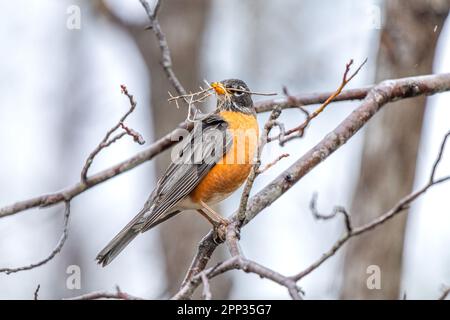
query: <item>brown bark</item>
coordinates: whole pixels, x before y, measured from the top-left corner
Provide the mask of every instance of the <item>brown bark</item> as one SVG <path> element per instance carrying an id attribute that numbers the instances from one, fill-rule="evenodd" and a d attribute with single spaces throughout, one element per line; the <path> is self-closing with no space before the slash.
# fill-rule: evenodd
<path id="1" fill-rule="evenodd" d="M 351 210 L 354 224 L 358 225 L 368 222 L 389 208 L 402 197 L 411 192 L 414 180 L 418 147 L 420 139 L 425 103 L 424 96 L 413 100 L 402 100 L 395 103 L 396 105 L 381 112 L 368 126 L 365 134 L 359 181 L 355 192 Z M 408 1 L 392 0 L 386 2 L 385 21 L 381 34 L 376 77 L 376 82 L 386 79 L 431 73 L 437 39 L 449 9 L 449 1 L 424 1 L 420 0 Z M 390 222 L 350 243 L 348 247 L 344 264 L 344 279 L 341 294 L 341 298 L 372 299 L 397 299 L 400 295 L 400 288 L 404 234 L 407 215 L 400 215 Z M 381 289 L 368 289 L 366 282 L 369 275 L 366 271 L 369 265 L 378 265 L 381 271 Z"/>

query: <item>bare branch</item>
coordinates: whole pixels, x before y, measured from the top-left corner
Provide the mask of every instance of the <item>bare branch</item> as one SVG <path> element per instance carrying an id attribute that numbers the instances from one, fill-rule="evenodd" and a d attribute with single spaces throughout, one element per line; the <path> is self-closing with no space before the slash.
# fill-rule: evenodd
<path id="1" fill-rule="evenodd" d="M 195 103 L 202 103 L 206 101 L 206 99 L 213 95 L 215 90 L 219 90 L 225 95 L 228 100 L 229 96 L 229 92 L 243 92 L 254 95 L 269 96 L 276 95 L 276 93 L 264 93 L 256 92 L 245 90 L 240 89 L 230 88 L 225 89 L 224 85 L 219 82 L 214 82 L 210 84 L 207 81 L 208 88 L 204 89 L 200 86 L 200 91 L 195 92 L 191 92 L 188 94 L 183 94 L 175 96 L 168 92 L 169 96 L 168 102 L 175 102 L 178 109 L 179 107 L 178 100 L 183 100 L 188 103 L 189 110 L 187 120 L 192 121 L 196 120 L 195 117 L 195 113 L 196 109 L 194 109 L 194 115 L 192 115 L 191 109 L 194 107 Z"/>
<path id="2" fill-rule="evenodd" d="M 20 267 L 12 268 L 1 268 L 0 273 L 4 273 L 9 274 L 27 270 L 30 270 L 43 265 L 53 259 L 62 249 L 68 236 L 68 226 L 70 214 L 70 202 L 65 202 L 65 208 L 64 221 L 63 232 L 60 239 L 57 244 L 53 251 L 47 257 L 40 261 L 32 264 Z"/>
<path id="3" fill-rule="evenodd" d="M 175 89 L 179 95 L 186 96 L 187 92 L 181 83 L 173 70 L 172 65 L 172 60 L 170 50 L 167 42 L 166 37 L 160 26 L 157 16 L 158 11 L 160 7 L 161 1 L 159 0 L 157 2 L 154 10 L 151 9 L 150 6 L 146 0 L 140 0 L 141 4 L 144 8 L 147 14 L 150 24 L 149 30 L 150 28 L 155 35 L 161 52 L 161 64 L 166 75 L 168 79 Z M 188 98 L 183 98 L 189 106 L 189 110 L 188 119 L 193 119 L 196 113 L 197 109 L 194 104 L 189 104 Z"/>
<path id="4" fill-rule="evenodd" d="M 441 79 L 433 79 L 431 83 L 424 83 L 417 78 L 400 81 L 391 80 L 382 82 L 371 90 L 359 107 L 352 113 L 331 132 L 326 136 L 314 147 L 301 157 L 287 169 L 249 200 L 246 209 L 245 219 L 242 226 L 248 223 L 264 209 L 275 201 L 314 168 L 345 143 L 370 120 L 373 115 L 389 102 L 408 97 L 418 96 L 424 90 L 429 91 L 433 86 L 439 92 L 450 89 L 450 74 L 442 75 L 446 80 L 441 83 Z M 217 246 L 209 235 L 202 240 L 202 247 L 209 250 L 198 250 L 180 291 L 189 283 L 189 279 L 192 279 L 206 267 L 206 263 L 198 263 L 203 261 L 207 262 Z M 357 235 L 363 230 L 358 228 L 347 234 L 342 238 L 319 260 L 314 265 L 295 276 L 299 279 L 313 271 L 336 252 L 351 236 Z M 401 201 L 401 210 L 426 190 L 420 190 Z M 393 213 L 388 212 L 366 228 L 370 229 L 391 218 Z M 435 180 L 435 184 L 447 181 L 450 177 Z M 232 220 L 239 220 L 239 210 L 233 215 Z"/>
<path id="5" fill-rule="evenodd" d="M 115 126 L 108 130 L 106 134 L 102 140 L 97 146 L 89 155 L 82 169 L 81 174 L 81 180 L 84 184 L 88 184 L 87 175 L 89 169 L 94 159 L 101 151 L 120 139 L 127 134 L 134 138 L 132 139 L 141 145 L 145 143 L 145 142 L 141 135 L 132 129 L 124 125 L 124 122 L 129 115 L 135 110 L 137 104 L 132 95 L 128 91 L 125 85 L 121 85 L 121 92 L 127 96 L 129 100 L 130 104 L 130 109 L 123 115 Z M 110 139 L 110 136 L 120 128 L 124 129 L 124 132 L 122 132 Z"/>
<path id="6" fill-rule="evenodd" d="M 303 107 L 310 105 L 321 104 L 325 102 L 329 97 L 335 93 L 335 91 L 329 92 L 312 93 L 308 94 L 292 95 L 282 98 L 277 98 L 256 102 L 255 103 L 255 108 L 257 113 L 268 112 L 272 111 L 274 107 L 279 107 L 283 110 L 296 108 L 304 111 Z M 359 100 L 363 100 L 374 86 L 365 87 L 354 89 L 349 89 L 341 92 L 338 96 L 334 98 L 332 102 L 337 102 Z"/>
<path id="7" fill-rule="evenodd" d="M 432 94 L 450 89 L 450 74 L 436 75 L 408 78 L 383 82 L 371 90 L 360 107 L 342 122 L 332 133 L 327 136 L 315 147 L 298 160 L 288 169 L 252 198 L 248 206 L 245 224 L 252 220 L 260 211 L 273 202 L 306 174 L 341 146 L 349 139 L 385 104 L 398 99 L 416 96 L 422 94 Z M 148 149 L 119 164 L 88 178 L 87 184 L 81 182 L 60 192 L 39 197 L 17 203 L 0 209 L 0 218 L 37 206 L 46 206 L 69 200 L 93 186 L 109 179 L 121 173 L 131 169 L 151 158 L 174 143 L 170 133 L 158 141 Z M 186 277 L 187 282 L 204 269 L 217 245 L 213 243 L 211 233 L 200 243 L 198 252 Z M 283 102 L 272 102 L 272 106 L 283 108 Z M 447 178 L 442 178 L 434 182 L 439 183 L 447 180 Z M 3 269 L 3 272 L 13 272 L 14 269 Z M 262 104 L 261 111 L 268 106 Z M 34 267 L 28 265 L 24 270 Z M 323 98 L 319 94 L 316 99 Z"/>
<path id="8" fill-rule="evenodd" d="M 268 142 L 278 139 L 280 144 L 281 145 L 295 138 L 299 138 L 303 137 L 306 129 L 312 120 L 322 113 L 329 104 L 339 96 L 344 88 L 358 73 L 367 61 L 367 57 L 364 61 L 350 77 L 348 77 L 349 71 L 350 73 L 350 68 L 353 63 L 353 59 L 348 62 L 345 69 L 342 79 L 341 83 L 337 90 L 330 95 L 322 104 L 322 105 L 311 114 L 300 106 L 297 106 L 305 113 L 306 117 L 304 122 L 298 126 L 287 131 L 281 130 L 279 135 L 274 138 L 268 138 Z M 292 105 L 293 99 L 290 95 L 289 97 L 286 87 L 284 91 L 287 96 L 288 94 L 288 99 Z"/>
<path id="9" fill-rule="evenodd" d="M 340 213 L 344 216 L 346 229 L 349 234 L 352 230 L 352 227 L 351 220 L 350 216 L 344 207 L 340 206 L 335 206 L 333 209 L 332 213 L 328 215 L 324 215 L 319 212 L 317 208 L 317 200 L 318 194 L 314 193 L 312 198 L 310 202 L 310 209 L 313 215 L 316 219 L 326 220 L 331 219 L 336 217 L 336 215 Z"/>
<path id="10" fill-rule="evenodd" d="M 281 114 L 281 110 L 278 106 L 272 110 L 272 111 L 266 123 L 262 132 L 258 143 L 257 150 L 252 168 L 247 179 L 241 198 L 238 211 L 237 218 L 239 222 L 240 226 L 244 222 L 246 214 L 247 207 L 249 196 L 255 180 L 259 173 L 259 168 L 261 164 L 261 157 L 264 146 L 267 144 L 269 134 L 273 127 L 277 125 L 277 120 Z"/>
<path id="11" fill-rule="evenodd" d="M 231 270 L 241 270 L 247 273 L 253 273 L 258 275 L 262 278 L 268 279 L 287 288 L 289 293 L 293 299 L 301 299 L 300 289 L 295 282 L 289 277 L 284 276 L 277 272 L 261 265 L 255 262 L 238 255 L 220 263 L 213 267 L 203 271 L 195 276 L 188 282 L 180 290 L 172 299 L 177 300 L 189 299 L 195 290 L 202 282 L 202 277 L 206 277 L 210 279 Z"/>
<path id="12" fill-rule="evenodd" d="M 257 172 L 258 175 L 263 173 L 265 172 L 272 167 L 282 159 L 291 156 L 287 153 L 283 153 L 274 160 L 263 167 L 258 169 Z"/>
<path id="13" fill-rule="evenodd" d="M 444 139 L 442 140 L 438 155 L 433 165 L 429 180 L 429 184 L 432 184 L 435 179 L 436 172 L 439 164 L 442 158 L 445 148 L 445 146 L 450 135 L 450 130 L 444 137 Z"/>
<path id="14" fill-rule="evenodd" d="M 276 178 L 273 180 L 250 200 L 247 211 L 246 223 L 255 217 L 258 213 L 277 199 L 314 168 L 326 159 L 344 144 L 370 120 L 373 115 L 389 102 L 397 100 L 405 97 L 417 96 L 422 90 L 428 90 L 435 85 L 438 91 L 450 89 L 450 83 L 443 83 L 439 80 L 432 83 L 424 83 L 416 79 L 408 81 L 402 82 L 392 81 L 385 81 L 376 86 L 367 96 L 358 108 L 354 111 L 345 119 L 332 131 L 327 135 L 315 146 L 307 152 Z M 447 77 L 450 79 L 450 73 Z"/>
<path id="15" fill-rule="evenodd" d="M 178 127 L 152 144 L 145 150 L 138 153 L 130 158 L 87 178 L 86 183 L 80 182 L 68 187 L 61 191 L 40 196 L 22 201 L 0 208 L 0 218 L 14 214 L 34 207 L 45 207 L 69 200 L 87 190 L 116 176 L 133 169 L 139 165 L 154 158 L 155 156 L 173 146 L 178 140 L 173 137 L 180 137 L 180 130 L 191 130 L 194 124 L 187 122 L 181 122 Z M 361 117 L 361 126 L 368 121 L 373 114 L 387 102 L 422 95 L 430 95 L 450 90 L 450 73 L 445 74 L 420 76 L 387 81 L 382 83 L 383 87 L 389 91 L 385 93 L 378 93 L 378 89 L 374 91 L 369 87 L 344 91 L 333 101 L 364 99 L 369 91 L 373 92 L 369 100 L 364 103 L 364 108 L 359 108 L 346 120 L 350 125 L 350 129 L 360 130 L 350 124 L 361 115 L 365 115 L 365 109 L 369 109 L 368 116 Z M 270 111 L 277 107 L 284 109 L 294 107 L 284 98 L 264 101 L 254 104 L 258 113 Z M 321 103 L 329 97 L 329 92 L 324 93 L 300 95 L 293 97 L 299 105 L 307 105 Z M 373 100 L 378 97 L 382 98 L 380 103 Z"/>
<path id="16" fill-rule="evenodd" d="M 203 294 L 202 296 L 204 300 L 211 300 L 212 296 L 211 290 L 210 288 L 209 281 L 205 273 L 202 273 L 201 276 L 202 281 L 203 285 Z"/>
<path id="17" fill-rule="evenodd" d="M 170 93 L 170 90 L 168 93 L 170 98 L 166 101 L 171 102 L 173 101 L 176 102 L 181 99 L 186 101 L 187 100 L 188 100 L 192 103 L 202 102 L 207 98 L 213 94 L 214 94 L 213 88 L 211 87 L 204 89 L 200 87 L 200 91 L 192 93 L 186 94 L 182 94 L 175 96 Z M 177 106 L 178 108 L 178 103 Z"/>
<path id="18" fill-rule="evenodd" d="M 240 227 L 238 222 L 234 221 L 228 225 L 226 232 L 226 242 L 230 253 L 232 257 L 237 256 L 244 256 L 242 251 L 240 247 L 239 240 L 240 235 L 239 234 Z"/>
<path id="19" fill-rule="evenodd" d="M 450 294 L 450 287 L 446 287 L 443 291 L 441 295 L 439 296 L 438 300 L 446 300 L 447 298 Z"/>
<path id="20" fill-rule="evenodd" d="M 106 299 L 127 300 L 145 300 L 143 298 L 131 295 L 125 292 L 121 291 L 119 287 L 117 286 L 115 292 L 111 292 L 101 291 L 93 292 L 70 298 L 64 300 L 91 300 Z"/>
<path id="21" fill-rule="evenodd" d="M 158 12 L 160 8 L 161 2 L 162 2 L 161 0 L 157 0 L 155 6 L 154 11 L 153 9 L 153 13 L 151 17 L 151 20 L 155 20 L 157 17 Z"/>
<path id="22" fill-rule="evenodd" d="M 309 118 L 310 116 L 310 112 L 304 108 L 302 104 L 298 104 L 295 97 L 290 94 L 287 87 L 285 86 L 283 86 L 283 92 L 287 99 L 288 104 L 293 108 L 298 108 L 305 116 L 305 118 Z M 331 97 L 331 92 L 330 95 Z"/>
<path id="23" fill-rule="evenodd" d="M 38 296 L 40 288 L 40 284 L 39 283 L 34 293 L 34 300 L 38 300 L 39 296 Z"/>
<path id="24" fill-rule="evenodd" d="M 131 136 L 135 142 L 141 145 L 145 144 L 145 140 L 143 139 L 142 135 L 137 132 L 131 128 L 128 127 L 122 123 L 120 123 L 120 127 L 125 131 L 125 133 Z"/>
<path id="25" fill-rule="evenodd" d="M 373 229 L 384 223 L 400 213 L 406 210 L 410 205 L 414 201 L 426 192 L 430 188 L 436 185 L 450 180 L 450 176 L 446 176 L 438 179 L 434 179 L 433 175 L 441 161 L 445 146 L 445 142 L 450 134 L 450 130 L 445 136 L 439 150 L 438 155 L 432 169 L 432 179 L 424 186 L 418 190 L 409 194 L 402 199 L 394 206 L 389 210 L 377 218 L 366 224 L 359 227 L 347 229 L 347 232 L 339 240 L 335 242 L 333 246 L 316 261 L 304 270 L 291 278 L 295 280 L 298 281 L 316 269 L 332 256 L 351 238 L 360 235 Z"/>
<path id="26" fill-rule="evenodd" d="M 256 104 L 258 112 L 272 111 L 259 142 L 256 158 L 242 195 L 238 211 L 234 213 L 226 230 L 226 242 L 232 257 L 211 268 L 206 269 L 207 264 L 217 245 L 214 241 L 213 231 L 209 232 L 199 244 L 198 250 L 180 290 L 173 298 L 180 299 L 190 298 L 197 287 L 203 283 L 203 298 L 211 299 L 209 280 L 230 270 L 240 270 L 253 273 L 286 287 L 292 299 L 301 299 L 301 289 L 296 285 L 298 281 L 317 268 L 333 255 L 351 238 L 364 233 L 377 227 L 409 207 L 411 203 L 433 186 L 450 180 L 450 176 L 436 179 L 435 174 L 442 157 L 449 132 L 445 137 L 431 173 L 429 183 L 422 188 L 401 199 L 394 207 L 373 221 L 356 228 L 352 227 L 350 217 L 344 208 L 336 207 L 331 215 L 326 216 L 319 213 L 316 206 L 317 195 L 311 201 L 311 210 L 317 219 L 331 219 L 341 212 L 345 218 L 347 232 L 320 259 L 298 274 L 288 277 L 244 257 L 239 246 L 239 236 L 240 228 L 249 222 L 265 208 L 276 200 L 315 167 L 345 143 L 371 119 L 386 103 L 400 99 L 450 90 L 450 74 L 416 77 L 387 81 L 373 87 L 342 91 L 347 83 L 352 80 L 366 62 L 367 58 L 350 77 L 349 74 L 353 59 L 347 64 L 341 84 L 337 90 L 329 94 L 319 94 L 300 97 L 290 96 L 285 89 L 286 99 L 275 99 Z M 123 85 L 122 92 L 128 96 L 131 108 L 113 128 L 109 130 L 99 145 L 91 152 L 81 172 L 81 182 L 60 192 L 46 195 L 17 203 L 0 209 L 0 218 L 34 207 L 51 205 L 64 201 L 66 206 L 63 234 L 56 247 L 50 255 L 42 261 L 21 268 L 5 268 L 0 271 L 8 274 L 34 268 L 49 262 L 62 248 L 68 235 L 68 222 L 70 214 L 70 200 L 84 191 L 121 173 L 131 169 L 155 156 L 175 143 L 171 137 L 175 130 L 156 142 L 148 149 L 121 163 L 88 178 L 87 173 L 94 159 L 99 152 L 128 134 L 138 143 L 143 144 L 144 140 L 141 135 L 124 124 L 125 119 L 135 110 L 136 102 Z M 249 197 L 255 178 L 287 155 L 282 155 L 261 170 L 261 153 L 265 144 L 272 140 L 278 139 L 281 144 L 294 138 L 303 136 L 305 130 L 311 121 L 321 113 L 331 102 L 364 98 L 363 104 L 313 148 L 253 197 Z M 147 14 L 161 51 L 162 58 L 161 62 L 167 77 L 180 95 L 171 99 L 183 98 L 189 105 L 188 119 L 179 128 L 192 128 L 189 120 L 194 119 L 197 111 L 194 102 L 201 102 L 209 96 L 208 89 L 201 91 L 206 95 L 196 99 L 194 94 L 188 95 L 173 71 L 170 51 L 164 34 L 161 29 L 157 16 L 162 1 L 157 0 L 153 11 L 146 0 L 140 0 Z M 277 121 L 282 109 L 297 107 L 306 115 L 306 120 L 298 126 L 286 131 L 282 123 Z M 103 292 L 93 292 L 73 298 L 75 300 L 100 299 L 104 298 L 129 300 L 142 299 L 122 292 L 118 286 L 115 293 Z M 323 104 L 310 114 L 303 105 L 321 103 Z M 269 138 L 269 134 L 273 127 L 279 127 L 280 133 L 277 138 Z M 119 128 L 125 130 L 111 138 L 112 134 Z M 33 295 L 37 300 L 40 284 Z M 443 294 L 443 299 L 448 295 L 450 290 Z M 263 95 L 271 94 L 253 93 Z"/>
<path id="27" fill-rule="evenodd" d="M 239 224 L 235 222 L 228 227 L 227 231 L 227 243 L 233 257 L 211 268 L 198 272 L 186 280 L 178 293 L 172 299 L 187 299 L 193 294 L 195 290 L 205 278 L 211 279 L 218 275 L 226 272 L 230 270 L 240 269 L 246 272 L 252 272 L 286 287 L 293 299 L 300 299 L 301 297 L 297 282 L 315 270 L 333 255 L 351 238 L 362 234 L 377 227 L 401 212 L 416 199 L 434 185 L 450 180 L 450 176 L 434 180 L 432 180 L 429 184 L 405 197 L 401 200 L 390 210 L 371 222 L 357 228 L 352 228 L 350 218 L 347 212 L 343 208 L 335 209 L 332 215 L 324 216 L 317 212 L 316 205 L 317 196 L 315 195 L 311 202 L 311 208 L 315 216 L 320 219 L 329 219 L 336 216 L 338 213 L 342 213 L 345 218 L 347 231 L 344 236 L 335 243 L 329 251 L 325 253 L 315 262 L 301 272 L 293 276 L 289 277 L 284 276 L 253 261 L 246 259 L 239 253 L 238 246 L 238 238 L 235 233 Z M 437 160 L 433 166 L 432 172 L 434 172 L 441 161 L 445 146 L 445 142 L 450 132 L 446 134 L 438 154 Z M 448 294 L 446 292 L 444 299 Z"/>
<path id="28" fill-rule="evenodd" d="M 207 235 L 204 236 L 197 246 L 197 250 L 192 261 L 190 266 L 181 284 L 181 288 L 185 287 L 193 278 L 196 275 L 206 268 L 207 264 L 216 248 L 217 248 L 218 244 L 214 239 L 214 232 L 210 231 Z"/>

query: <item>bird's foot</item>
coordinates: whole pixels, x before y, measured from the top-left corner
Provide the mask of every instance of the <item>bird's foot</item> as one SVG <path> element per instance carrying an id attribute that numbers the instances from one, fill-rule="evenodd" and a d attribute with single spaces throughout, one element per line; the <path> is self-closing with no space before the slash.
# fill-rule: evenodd
<path id="1" fill-rule="evenodd" d="M 215 223 L 213 227 L 214 231 L 214 235 L 213 239 L 216 244 L 220 244 L 224 242 L 225 242 L 226 238 L 227 228 L 230 222 L 226 219 L 223 219 L 222 217 L 221 221 L 216 224 Z"/>

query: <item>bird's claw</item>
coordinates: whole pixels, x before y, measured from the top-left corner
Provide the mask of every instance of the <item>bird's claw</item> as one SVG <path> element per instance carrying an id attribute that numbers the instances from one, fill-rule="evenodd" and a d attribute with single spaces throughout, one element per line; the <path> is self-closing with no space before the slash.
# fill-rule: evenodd
<path id="1" fill-rule="evenodd" d="M 216 244 L 220 244 L 224 242 L 225 242 L 226 238 L 227 226 L 229 225 L 229 221 L 224 219 L 224 220 L 214 226 L 214 237 L 213 239 Z"/>

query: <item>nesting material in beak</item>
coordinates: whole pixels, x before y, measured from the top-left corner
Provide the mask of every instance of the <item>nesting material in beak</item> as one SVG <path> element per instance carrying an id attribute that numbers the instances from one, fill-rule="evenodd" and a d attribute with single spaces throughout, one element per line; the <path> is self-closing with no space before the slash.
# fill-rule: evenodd
<path id="1" fill-rule="evenodd" d="M 211 82 L 211 87 L 215 90 L 216 94 L 221 95 L 225 95 L 227 92 L 225 87 L 222 83 L 218 82 L 213 82 L 212 84 Z"/>

